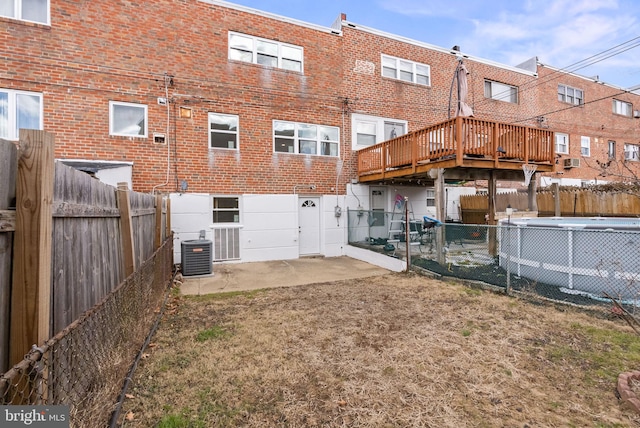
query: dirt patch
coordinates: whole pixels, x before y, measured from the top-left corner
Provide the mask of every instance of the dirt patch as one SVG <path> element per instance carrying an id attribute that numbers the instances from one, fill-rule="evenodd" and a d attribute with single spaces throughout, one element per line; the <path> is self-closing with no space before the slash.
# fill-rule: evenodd
<path id="1" fill-rule="evenodd" d="M 448 427 L 541 426 L 639 426 L 640 416 L 621 404 L 615 394 L 618 374 L 640 365 L 640 341 L 634 333 L 615 319 L 600 319 L 566 307 L 533 305 L 517 299 L 413 275 L 391 274 L 380 277 L 246 293 L 182 299 L 176 311 L 165 317 L 146 358 L 139 367 L 122 414 L 129 417 L 125 427 L 232 426 L 265 427 L 295 427 L 332 426 L 387 427 L 426 426 Z"/>

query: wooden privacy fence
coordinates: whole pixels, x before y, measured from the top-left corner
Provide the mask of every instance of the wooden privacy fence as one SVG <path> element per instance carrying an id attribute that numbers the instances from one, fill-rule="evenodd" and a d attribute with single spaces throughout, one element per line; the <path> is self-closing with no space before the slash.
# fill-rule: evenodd
<path id="1" fill-rule="evenodd" d="M 616 217 L 640 216 L 640 195 L 627 192 L 601 192 L 588 189 L 565 189 L 540 190 L 536 195 L 537 207 L 537 216 L 546 217 L 558 215 L 568 217 L 591 217 L 595 216 Z M 463 224 L 486 224 L 485 216 L 488 212 L 488 195 L 464 195 L 459 198 Z M 496 212 L 504 212 L 509 204 L 521 214 L 528 210 L 528 197 L 526 193 L 511 193 L 496 194 Z M 555 212 L 559 206 L 559 215 Z"/>
<path id="2" fill-rule="evenodd" d="M 41 344 L 66 327 L 100 301 L 153 255 L 170 234 L 170 208 L 168 198 L 129 191 L 125 183 L 117 188 L 104 184 L 85 173 L 54 161 L 54 136 L 43 131 L 21 130 L 19 145 L 0 139 L 0 227 L 0 348 L 0 374 L 23 358 L 33 345 Z"/>

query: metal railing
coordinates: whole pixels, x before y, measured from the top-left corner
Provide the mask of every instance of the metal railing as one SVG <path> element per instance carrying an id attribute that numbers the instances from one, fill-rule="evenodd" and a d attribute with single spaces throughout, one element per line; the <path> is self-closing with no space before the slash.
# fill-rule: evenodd
<path id="1" fill-rule="evenodd" d="M 501 288 L 510 293 L 524 293 L 558 302 L 612 308 L 612 298 L 632 312 L 637 312 L 640 304 L 640 227 L 613 221 L 594 227 L 560 221 L 557 225 L 532 226 L 519 222 L 502 222 L 497 226 L 445 223 L 441 226 L 412 227 L 408 246 L 403 235 L 389 245 L 389 236 L 393 236 L 388 226 L 390 213 L 359 212 L 349 211 L 349 243 L 394 257 L 406 258 L 407 247 L 411 255 L 412 265 L 439 275 L 484 283 Z M 387 220 L 376 228 L 377 218 Z"/>

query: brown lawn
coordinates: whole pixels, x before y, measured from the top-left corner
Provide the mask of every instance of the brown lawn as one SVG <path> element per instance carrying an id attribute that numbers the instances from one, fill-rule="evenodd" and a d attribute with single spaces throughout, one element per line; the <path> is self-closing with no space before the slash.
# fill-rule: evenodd
<path id="1" fill-rule="evenodd" d="M 176 298 L 136 373 L 122 412 L 125 427 L 212 427 L 216 426 L 277 427 L 610 427 L 640 426 L 640 417 L 619 402 L 615 389 L 618 373 L 640 368 L 640 340 L 631 329 L 611 315 L 595 316 L 573 308 L 538 303 L 402 273 L 367 279 L 194 298 Z"/>

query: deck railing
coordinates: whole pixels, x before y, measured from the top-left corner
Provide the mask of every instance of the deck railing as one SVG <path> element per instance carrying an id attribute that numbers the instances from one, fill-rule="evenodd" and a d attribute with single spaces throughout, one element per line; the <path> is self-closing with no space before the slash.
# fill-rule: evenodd
<path id="1" fill-rule="evenodd" d="M 414 131 L 396 138 L 362 149 L 358 153 L 358 174 L 363 175 L 380 173 L 394 169 L 411 167 L 414 171 L 417 166 L 441 160 L 455 159 L 456 166 L 464 166 L 464 158 L 494 160 L 497 164 L 501 160 L 519 161 L 523 163 L 535 162 L 552 164 L 554 155 L 554 140 L 552 131 L 547 130 L 464 117 L 458 117 L 429 127 Z"/>

